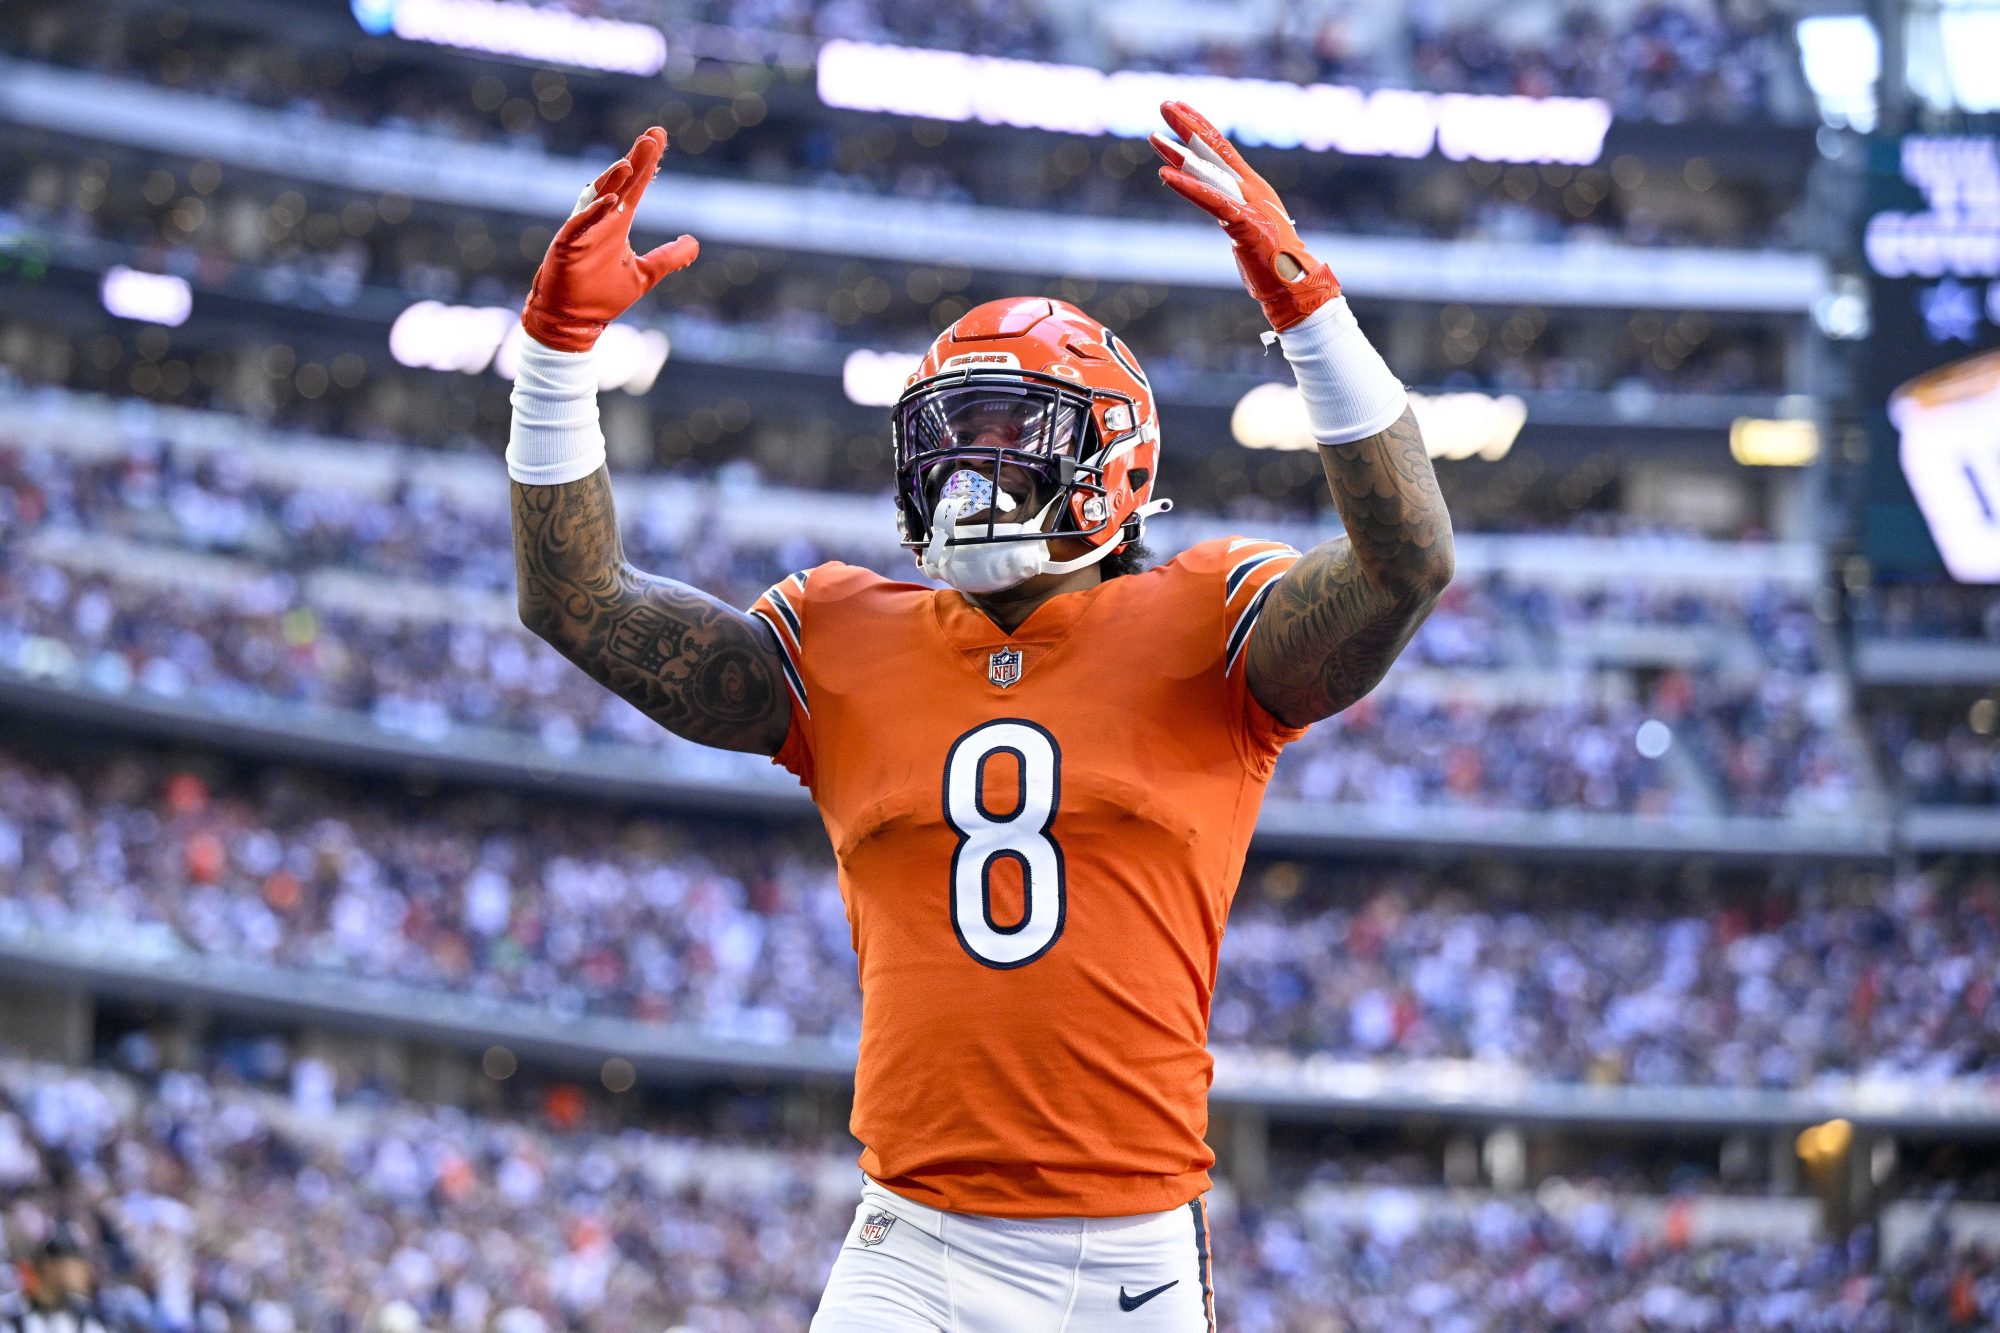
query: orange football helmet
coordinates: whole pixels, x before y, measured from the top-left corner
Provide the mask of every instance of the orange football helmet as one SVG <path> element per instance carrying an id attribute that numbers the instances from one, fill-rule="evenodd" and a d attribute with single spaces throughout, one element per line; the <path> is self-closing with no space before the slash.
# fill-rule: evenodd
<path id="1" fill-rule="evenodd" d="M 904 546 L 920 552 L 944 547 L 1071 538 L 1086 544 L 1087 554 L 1069 561 L 1041 560 L 1041 573 L 1059 573 L 1088 565 L 1141 537 L 1145 518 L 1170 508 L 1171 501 L 1153 499 L 1161 450 L 1156 405 L 1147 379 L 1129 349 L 1108 328 L 1072 304 L 1039 296 L 990 301 L 969 311 L 936 338 L 895 405 L 892 428 L 900 532 Z M 1031 524 L 997 523 L 1004 468 L 1012 485 L 1023 471 L 1034 481 L 1041 503 Z M 975 473 L 971 510 L 986 506 L 986 523 L 952 526 L 942 537 L 932 529 L 940 517 L 957 518 L 940 496 L 948 487 L 965 491 L 968 472 Z"/>

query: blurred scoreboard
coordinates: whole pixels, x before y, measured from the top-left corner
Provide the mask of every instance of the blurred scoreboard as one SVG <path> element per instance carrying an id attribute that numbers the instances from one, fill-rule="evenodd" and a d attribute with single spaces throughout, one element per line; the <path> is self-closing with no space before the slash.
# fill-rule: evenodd
<path id="1" fill-rule="evenodd" d="M 1961 582 L 2000 583 L 2000 138 L 1913 136 L 1870 143 L 1861 222 L 1861 247 L 1872 319 L 1854 385 L 1870 444 L 1861 526 L 1862 549 L 1877 570 L 1890 576 L 1947 573 Z"/>

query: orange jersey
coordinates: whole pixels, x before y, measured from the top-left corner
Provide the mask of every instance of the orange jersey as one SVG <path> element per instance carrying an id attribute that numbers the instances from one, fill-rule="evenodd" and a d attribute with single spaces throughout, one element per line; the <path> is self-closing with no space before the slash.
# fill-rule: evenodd
<path id="1" fill-rule="evenodd" d="M 863 1013 L 852 1126 L 865 1172 L 899 1194 L 947 1211 L 1022 1217 L 1131 1215 L 1181 1206 L 1207 1189 L 1208 1018 L 1224 924 L 1276 754 L 1296 735 L 1256 702 L 1245 685 L 1244 650 L 1270 587 L 1298 553 L 1272 542 L 1212 540 L 1155 569 L 1049 599 L 1015 633 L 1004 633 L 956 592 L 895 582 L 836 562 L 781 581 L 752 610 L 777 632 L 793 697 L 792 728 L 777 759 L 812 791 L 829 834 L 858 961 Z"/>

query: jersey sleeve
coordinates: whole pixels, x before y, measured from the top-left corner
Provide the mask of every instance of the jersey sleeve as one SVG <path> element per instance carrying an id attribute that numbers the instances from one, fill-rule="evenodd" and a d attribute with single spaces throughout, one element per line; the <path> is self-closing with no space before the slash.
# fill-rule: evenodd
<path id="1" fill-rule="evenodd" d="M 1288 726 L 1272 715 L 1255 697 L 1247 683 L 1247 650 L 1275 584 L 1300 559 L 1300 551 L 1282 542 L 1236 537 L 1212 544 L 1202 563 L 1219 575 L 1222 631 L 1221 665 L 1225 703 L 1249 761 L 1265 772 L 1283 747 L 1304 734 L 1305 728 Z"/>
<path id="2" fill-rule="evenodd" d="M 752 606 L 749 613 L 771 627 L 780 648 L 780 666 L 790 698 L 791 718 L 787 736 L 772 761 L 795 775 L 808 789 L 813 786 L 815 768 L 812 722 L 804 665 L 805 626 L 811 571 L 791 574 L 768 589 Z"/>

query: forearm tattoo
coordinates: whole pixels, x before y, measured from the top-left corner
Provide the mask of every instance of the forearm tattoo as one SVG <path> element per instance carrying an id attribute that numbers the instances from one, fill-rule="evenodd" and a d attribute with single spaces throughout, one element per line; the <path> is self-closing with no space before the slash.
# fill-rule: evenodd
<path id="1" fill-rule="evenodd" d="M 512 508 L 519 606 L 522 622 L 592 677 L 676 734 L 705 745 L 768 754 L 778 751 L 789 727 L 790 708 L 770 630 L 757 620 L 683 584 L 634 570 L 623 558 L 607 471 L 600 469 L 582 480 L 555 486 L 512 484 Z"/>
<path id="2" fill-rule="evenodd" d="M 1298 726 L 1333 715 L 1361 698 L 1378 683 L 1426 616 L 1453 574 L 1451 522 L 1417 424 L 1408 409 L 1388 430 L 1357 443 L 1321 448 L 1322 463 L 1348 534 L 1309 550 L 1275 585 L 1247 650 L 1248 681 L 1257 699 L 1279 719 Z"/>

